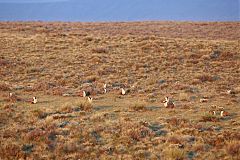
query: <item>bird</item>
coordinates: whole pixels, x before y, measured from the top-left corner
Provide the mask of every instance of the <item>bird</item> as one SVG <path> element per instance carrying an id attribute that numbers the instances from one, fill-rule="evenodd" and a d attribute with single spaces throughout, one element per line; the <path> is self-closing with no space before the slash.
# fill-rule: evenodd
<path id="1" fill-rule="evenodd" d="M 220 116 L 223 117 L 230 115 L 229 114 L 229 113 L 223 110 L 220 112 Z"/>
<path id="2" fill-rule="evenodd" d="M 34 100 L 30 103 L 35 104 L 38 102 L 37 97 L 34 96 L 33 99 Z"/>
<path id="3" fill-rule="evenodd" d="M 216 111 L 214 110 L 208 112 L 210 113 L 210 114 L 215 116 L 216 115 Z"/>
<path id="4" fill-rule="evenodd" d="M 211 107 L 214 111 L 215 110 L 219 111 L 224 110 L 224 107 L 221 107 L 216 105 L 212 105 Z"/>
<path id="5" fill-rule="evenodd" d="M 88 102 L 91 103 L 92 103 L 93 99 L 93 98 L 89 96 L 88 98 Z"/>
<path id="6" fill-rule="evenodd" d="M 232 90 L 227 90 L 227 94 L 232 95 L 236 94 L 236 92 Z"/>
<path id="7" fill-rule="evenodd" d="M 14 93 L 10 92 L 9 94 L 9 98 L 8 101 L 12 102 L 21 101 L 22 99 L 16 96 Z"/>
<path id="8" fill-rule="evenodd" d="M 204 98 L 201 98 L 200 101 L 201 103 L 208 102 L 208 99 Z"/>
<path id="9" fill-rule="evenodd" d="M 104 89 L 104 93 L 107 93 L 107 84 L 105 83 L 103 87 Z"/>
<path id="10" fill-rule="evenodd" d="M 168 108 L 174 108 L 175 106 L 174 102 L 173 101 L 168 98 L 170 97 L 165 97 L 165 100 L 163 102 L 165 107 Z"/>
<path id="11" fill-rule="evenodd" d="M 9 93 L 9 97 L 13 97 L 13 93 Z"/>
<path id="12" fill-rule="evenodd" d="M 126 93 L 126 92 L 122 87 L 121 89 L 121 95 L 125 95 Z"/>
<path id="13" fill-rule="evenodd" d="M 85 97 L 90 96 L 90 92 L 88 91 L 83 91 L 83 97 Z"/>
<path id="14" fill-rule="evenodd" d="M 223 115 L 224 111 L 220 111 L 220 116 L 223 117 Z"/>

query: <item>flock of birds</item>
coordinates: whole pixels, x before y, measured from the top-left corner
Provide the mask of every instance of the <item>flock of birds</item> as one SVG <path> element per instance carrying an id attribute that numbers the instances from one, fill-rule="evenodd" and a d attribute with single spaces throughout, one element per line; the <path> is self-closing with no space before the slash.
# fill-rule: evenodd
<path id="1" fill-rule="evenodd" d="M 225 111 L 223 107 L 214 106 L 210 107 L 212 108 L 209 112 L 209 114 L 216 116 L 216 115 L 220 115 L 222 117 L 229 116 L 229 113 L 226 111 Z M 13 102 L 14 101 L 19 101 L 32 102 L 30 103 L 34 104 L 38 103 L 38 100 L 36 96 L 35 96 L 30 100 L 24 100 L 18 97 L 14 94 L 13 93 L 9 93 L 9 101 Z M 165 100 L 162 102 L 164 103 L 164 107 L 169 108 L 175 108 L 175 104 L 173 100 L 172 101 L 169 97 L 165 97 Z M 91 92 L 86 90 L 83 90 L 82 92 L 82 96 L 87 98 L 88 102 L 91 103 L 93 102 L 93 97 L 91 97 Z M 120 88 L 120 93 L 121 95 L 125 95 L 130 91 L 128 90 L 123 89 L 125 88 Z M 103 87 L 104 93 L 106 94 L 108 90 L 107 89 L 107 84 L 104 84 Z M 199 100 L 202 103 L 207 102 L 208 100 L 207 98 L 203 98 Z M 227 93 L 230 94 L 235 94 L 232 90 L 228 90 Z"/>
<path id="2" fill-rule="evenodd" d="M 169 97 L 165 97 L 165 100 L 163 102 L 165 107 L 168 108 L 174 108 L 175 106 L 174 102 L 172 100 L 171 101 Z M 91 96 L 91 93 L 88 91 L 83 91 L 83 97 L 87 97 L 88 101 L 90 102 L 88 103 L 92 103 L 93 99 Z M 121 95 L 125 95 L 130 91 L 128 90 L 124 90 L 126 89 L 122 88 L 119 90 L 121 91 L 120 93 Z M 103 89 L 104 89 L 104 93 L 107 93 L 107 84 L 104 84 Z"/>
<path id="3" fill-rule="evenodd" d="M 210 114 L 216 116 L 216 115 L 220 115 L 222 117 L 229 116 L 229 113 L 226 111 L 225 111 L 223 107 L 219 107 L 215 105 L 213 105 L 212 108 L 213 109 L 209 111 Z"/>
<path id="4" fill-rule="evenodd" d="M 36 96 L 33 97 L 32 100 L 28 100 L 17 97 L 18 96 L 13 93 L 9 93 L 9 101 L 13 102 L 20 101 L 31 102 L 32 104 L 36 104 L 38 101 Z M 175 106 L 174 102 L 168 97 L 165 97 L 165 100 L 163 102 L 165 107 L 168 108 L 174 108 Z M 91 92 L 86 90 L 83 90 L 82 92 L 82 96 L 87 98 L 88 102 L 91 103 L 93 102 L 93 97 L 91 96 Z M 120 93 L 121 95 L 125 95 L 130 91 L 123 88 L 120 88 Z M 104 84 L 103 87 L 104 92 L 106 95 L 107 91 L 107 84 Z"/>
<path id="5" fill-rule="evenodd" d="M 11 93 L 13 92 L 9 93 L 9 97 L 8 101 L 12 102 L 21 101 L 29 102 L 33 104 L 36 104 L 38 101 L 36 96 L 33 97 L 32 100 L 28 99 L 23 99 L 19 97 L 13 93 Z"/>

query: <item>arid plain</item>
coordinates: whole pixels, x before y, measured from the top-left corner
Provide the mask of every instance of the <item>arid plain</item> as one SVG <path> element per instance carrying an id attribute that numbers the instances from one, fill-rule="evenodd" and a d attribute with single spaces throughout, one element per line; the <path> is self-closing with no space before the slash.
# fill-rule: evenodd
<path id="1" fill-rule="evenodd" d="M 171 159 L 175 160 L 196 159 L 240 159 L 240 22 L 138 22 L 92 23 L 34 22 L 0 22 L 0 159 L 125 159 Z M 166 108 L 163 103 L 165 96 L 170 97 L 175 104 L 175 108 Z M 90 104 L 86 97 L 82 97 L 82 90 L 90 91 L 94 101 Z M 130 91 L 125 95 L 120 95 L 120 87 Z M 30 103 L 33 96 L 37 97 L 38 101 L 35 105 Z M 103 87 L 107 83 L 107 92 L 105 95 Z M 14 97 L 9 97 L 9 93 L 13 93 Z M 220 115 L 221 110 L 226 114 Z"/>

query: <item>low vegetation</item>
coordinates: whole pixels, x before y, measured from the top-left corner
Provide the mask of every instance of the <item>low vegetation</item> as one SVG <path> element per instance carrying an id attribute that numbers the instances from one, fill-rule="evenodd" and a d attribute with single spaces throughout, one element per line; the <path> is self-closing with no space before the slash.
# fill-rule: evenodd
<path id="1" fill-rule="evenodd" d="M 49 22 L 0 22 L 0 159 L 135 159 L 171 159 L 175 160 L 196 159 L 240 159 L 240 109 L 240 89 L 239 85 L 240 51 L 239 41 L 240 37 L 240 22 L 203 22 L 199 23 L 187 22 L 149 22 L 115 23 L 71 23 Z M 164 96 L 170 97 L 175 104 L 175 108 L 167 108 L 163 106 Z M 222 117 L 217 110 L 216 115 L 211 115 L 212 106 L 218 106 L 213 109 L 222 108 L 230 114 Z M 92 102 L 82 96 L 83 90 L 91 92 Z M 38 97 L 38 102 L 34 104 L 29 103 L 33 96 Z M 124 88 L 128 92 L 124 95 L 120 94 L 120 88 Z M 107 93 L 105 94 L 102 86 L 107 83 Z M 10 91 L 15 96 L 15 100 L 9 98 Z"/>

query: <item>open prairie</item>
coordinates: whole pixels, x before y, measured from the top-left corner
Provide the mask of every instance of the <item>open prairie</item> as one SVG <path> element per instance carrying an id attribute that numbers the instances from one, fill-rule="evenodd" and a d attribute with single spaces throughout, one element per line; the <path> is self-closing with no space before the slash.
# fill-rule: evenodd
<path id="1" fill-rule="evenodd" d="M 125 159 L 162 159 L 166 160 L 205 159 L 240 159 L 240 22 L 143 22 L 89 23 L 37 22 L 0 22 L 0 159 Z M 166 96 L 170 97 L 174 104 L 175 108 L 166 108 L 163 102 Z M 93 99 L 92 104 L 82 95 L 83 91 L 89 91 Z M 37 97 L 38 101 L 35 105 L 31 103 L 33 95 Z M 121 87 L 128 91 L 124 96 L 120 94 Z M 107 84 L 107 92 L 105 95 L 103 85 Z"/>

